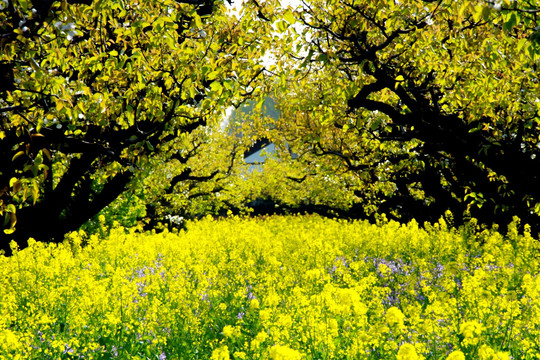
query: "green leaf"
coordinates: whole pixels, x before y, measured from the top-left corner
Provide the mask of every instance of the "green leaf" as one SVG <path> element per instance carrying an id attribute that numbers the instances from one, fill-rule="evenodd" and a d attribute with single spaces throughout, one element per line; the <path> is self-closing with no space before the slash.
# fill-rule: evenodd
<path id="1" fill-rule="evenodd" d="M 12 158 L 12 161 L 16 160 L 16 159 L 25 154 L 25 151 L 21 150 L 22 151 L 18 151 Z"/>
<path id="2" fill-rule="evenodd" d="M 306 56 L 304 60 L 300 66 L 302 68 L 306 67 L 309 62 L 310 62 L 314 52 L 313 53 L 313 49 L 310 48 L 307 55 Z"/>
<path id="3" fill-rule="evenodd" d="M 503 28 L 506 32 L 510 32 L 513 28 L 513 27 L 517 25 L 518 20 L 516 15 L 517 14 L 513 13 L 509 16 L 511 17 L 503 24 Z"/>
<path id="4" fill-rule="evenodd" d="M 283 18 L 290 24 L 292 25 L 293 24 L 296 22 L 296 19 L 292 11 L 289 9 L 283 14 Z"/>
<path id="5" fill-rule="evenodd" d="M 203 24 L 200 16 L 195 12 L 191 14 L 195 23 L 195 27 L 199 29 L 201 29 L 203 28 Z"/>
<path id="6" fill-rule="evenodd" d="M 216 81 L 215 81 L 211 83 L 210 86 L 211 91 L 216 92 L 220 92 L 222 90 L 222 86 L 220 82 Z"/>
<path id="7" fill-rule="evenodd" d="M 217 78 L 220 73 L 219 71 L 214 71 L 210 72 L 207 76 L 208 80 L 213 80 Z"/>
<path id="8" fill-rule="evenodd" d="M 404 81 L 405 80 L 403 76 L 402 75 L 398 75 L 396 78 L 395 89 L 397 89 L 399 87 L 400 83 Z"/>
<path id="9" fill-rule="evenodd" d="M 283 21 L 277 21 L 276 25 L 278 30 L 281 32 L 285 32 L 287 30 L 288 26 L 287 22 Z"/>

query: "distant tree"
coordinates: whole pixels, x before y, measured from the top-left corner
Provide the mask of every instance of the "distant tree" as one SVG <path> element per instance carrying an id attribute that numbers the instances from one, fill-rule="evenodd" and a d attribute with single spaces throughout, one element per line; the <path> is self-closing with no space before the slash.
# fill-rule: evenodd
<path id="1" fill-rule="evenodd" d="M 354 179 L 344 180 L 342 185 L 354 191 L 361 216 L 382 212 L 399 219 L 435 220 L 450 209 L 458 218 L 472 216 L 487 224 L 495 223 L 508 224 L 515 214 L 539 229 L 540 197 L 540 79 L 538 71 L 540 55 L 540 9 L 537 1 L 409 1 L 305 0 L 297 10 L 284 13 L 284 27 L 292 38 L 293 27 L 299 34 L 298 38 L 285 41 L 279 62 L 283 70 L 278 102 L 282 113 L 279 130 L 305 163 L 328 164 L 325 171 L 356 175 Z"/>
<path id="2" fill-rule="evenodd" d="M 246 4 L 239 15 L 228 14 L 223 2 L 218 0 L 190 1 L 118 1 L 109 0 L 39 1 L 0 1 L 0 214 L 5 218 L 0 233 L 0 248 L 9 252 L 9 241 L 14 240 L 24 248 L 29 237 L 44 241 L 60 242 L 65 233 L 76 229 L 123 193 L 127 185 L 155 156 L 168 159 L 190 155 L 182 151 L 180 137 L 218 118 L 223 109 L 259 92 L 264 69 L 259 63 L 269 43 L 270 23 L 260 20 L 261 7 L 257 4 Z"/>
<path id="3" fill-rule="evenodd" d="M 353 203 L 353 192 L 343 186 L 351 177 L 337 170 L 335 164 L 325 164 L 314 161 L 306 161 L 306 153 L 295 153 L 291 147 L 295 142 L 295 137 L 290 133 L 305 132 L 294 120 L 294 115 L 282 117 L 277 100 L 287 102 L 290 94 L 286 92 L 281 94 L 272 93 L 258 101 L 249 101 L 234 112 L 228 122 L 228 131 L 242 141 L 243 145 L 242 149 L 251 151 L 259 143 L 268 145 L 261 150 L 262 163 L 249 166 L 235 178 L 229 179 L 234 181 L 234 197 L 243 199 L 242 204 L 255 214 L 316 212 L 328 215 L 346 215 Z M 304 95 L 311 97 L 311 89 L 307 87 Z M 302 96 L 299 89 L 295 89 L 295 96 Z M 302 155 L 301 162 L 295 159 Z M 303 150 L 296 146 L 294 150 Z"/>

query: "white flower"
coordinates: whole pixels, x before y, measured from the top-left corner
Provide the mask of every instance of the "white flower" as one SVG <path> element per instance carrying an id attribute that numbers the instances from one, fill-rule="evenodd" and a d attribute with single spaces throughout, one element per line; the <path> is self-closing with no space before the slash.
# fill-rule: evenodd
<path id="1" fill-rule="evenodd" d="M 180 225 L 184 222 L 184 218 L 182 216 L 174 215 L 166 215 L 165 218 L 167 220 L 171 223 L 176 225 Z"/>

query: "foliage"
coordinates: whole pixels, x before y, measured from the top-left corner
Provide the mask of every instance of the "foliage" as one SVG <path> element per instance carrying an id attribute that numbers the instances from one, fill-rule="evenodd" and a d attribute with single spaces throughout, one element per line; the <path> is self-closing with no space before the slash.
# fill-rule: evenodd
<path id="1" fill-rule="evenodd" d="M 225 152 L 244 156 L 237 159 L 230 159 L 231 163 L 227 177 L 220 188 L 220 200 L 213 199 L 213 203 L 221 203 L 223 208 L 239 212 L 255 213 L 322 212 L 326 213 L 347 212 L 351 205 L 352 193 L 342 185 L 348 176 L 334 169 L 325 173 L 314 171 L 322 165 L 313 163 L 313 169 L 295 160 L 299 155 L 293 152 L 280 130 L 275 126 L 281 116 L 280 111 L 272 96 L 264 96 L 256 101 L 248 101 L 232 111 L 222 127 L 228 135 L 222 133 L 212 134 L 212 141 L 216 141 L 219 146 L 213 146 L 211 152 L 214 157 L 229 145 L 234 144 L 233 149 Z M 247 163 L 247 157 L 262 144 L 266 145 L 261 151 L 260 156 L 265 159 L 260 163 Z M 200 161 L 194 157 L 193 161 Z M 205 161 L 207 165 L 212 162 Z M 308 171 L 310 176 L 305 176 Z"/>
<path id="2" fill-rule="evenodd" d="M 0 237 L 3 249 L 14 238 L 23 247 L 28 236 L 47 241 L 61 241 L 65 232 L 74 230 L 109 204 L 123 192 L 131 179 L 150 163 L 172 159 L 182 151 L 182 141 L 175 141 L 198 128 L 217 120 L 225 108 L 261 91 L 259 83 L 265 70 L 258 63 L 265 53 L 270 23 L 258 21 L 258 6 L 246 4 L 240 15 L 229 14 L 222 1 L 59 1 L 30 2 L 21 0 L 4 2 L 0 14 L 0 62 L 2 77 L 0 92 L 0 155 L 2 163 L 0 177 L 0 214 L 6 217 Z"/>
<path id="3" fill-rule="evenodd" d="M 282 213 L 293 212 L 297 213 L 312 212 L 335 214 L 339 212 L 343 215 L 351 207 L 352 194 L 342 187 L 348 176 L 340 173 L 328 174 L 313 173 L 309 178 L 305 174 L 306 168 L 290 157 L 289 153 L 285 150 L 280 154 L 276 154 L 272 157 L 265 160 L 264 164 L 258 169 L 254 169 L 250 172 L 246 171 L 242 174 L 242 179 L 238 181 L 235 190 L 237 196 L 243 196 L 247 204 L 255 205 L 254 210 L 263 213 Z M 256 206 L 257 203 L 267 204 L 273 208 L 267 208 Z"/>
<path id="4" fill-rule="evenodd" d="M 341 211 L 343 215 L 351 206 L 351 194 L 341 186 L 347 175 L 342 173 L 304 176 L 305 167 L 294 160 L 295 156 L 281 139 L 270 133 L 263 133 L 253 129 L 271 126 L 279 118 L 279 114 L 268 98 L 263 97 L 258 101 L 248 101 L 233 110 L 221 124 L 198 129 L 190 134 L 176 140 L 175 145 L 183 150 L 170 159 L 170 151 L 164 151 L 162 156 L 156 156 L 145 168 L 122 196 L 101 212 L 109 223 L 117 221 L 124 226 L 133 226 L 138 214 L 148 229 L 175 225 L 169 220 L 180 217 L 186 219 L 203 217 L 207 215 L 225 215 L 230 211 L 243 214 L 263 213 L 316 212 L 335 213 Z M 270 152 L 263 151 L 266 157 L 264 164 L 250 165 L 245 162 L 245 156 L 259 141 L 272 141 L 276 147 Z M 141 202 L 145 204 L 146 214 L 139 212 Z M 97 215 L 92 223 L 97 223 Z"/>
<path id="5" fill-rule="evenodd" d="M 172 158 L 167 158 L 171 152 L 165 152 L 163 156 L 156 158 L 141 175 L 139 182 L 130 192 L 141 195 L 152 214 L 147 214 L 156 219 L 163 219 L 170 216 L 199 217 L 209 214 L 215 215 L 228 209 L 242 206 L 241 202 L 243 197 L 238 198 L 231 194 L 235 184 L 234 179 L 239 170 L 242 166 L 241 157 L 243 146 L 238 140 L 221 131 L 218 126 L 199 129 L 188 136 L 178 139 L 176 145 L 182 149 Z"/>
<path id="6" fill-rule="evenodd" d="M 347 174 L 342 185 L 353 193 L 361 217 L 382 212 L 403 221 L 412 219 L 436 221 L 446 210 L 451 210 L 459 220 L 472 216 L 485 223 L 509 224 L 514 214 L 537 228 L 540 203 L 538 188 L 540 162 L 540 85 L 538 73 L 540 50 L 538 19 L 540 11 L 537 1 L 393 1 L 304 1 L 295 11 L 284 12 L 282 25 L 284 41 L 277 57 L 281 73 L 276 79 L 279 85 L 275 94 L 282 116 L 274 132 L 288 143 L 306 167 L 305 174 Z"/>
<path id="7" fill-rule="evenodd" d="M 0 241 L 5 251 L 13 238 L 24 248 L 27 237 L 59 243 L 67 231 L 75 230 L 90 219 L 87 229 L 100 225 L 96 218 L 102 209 L 108 221 L 132 225 L 141 217 L 147 217 L 149 226 L 166 217 L 225 213 L 228 208 L 244 212 L 248 201 L 267 198 L 287 208 L 303 209 L 307 206 L 337 212 L 348 212 L 347 216 L 375 218 L 379 212 L 404 221 L 413 219 L 433 221 L 450 209 L 459 220 L 473 216 L 486 223 L 508 224 L 516 214 L 537 229 L 540 200 L 538 189 L 540 94 L 538 71 L 540 48 L 537 1 L 377 1 L 369 3 L 355 0 L 305 1 L 296 9 L 281 7 L 274 1 L 247 1 L 235 15 L 227 11 L 222 0 L 208 1 L 123 2 L 88 0 L 37 2 L 17 1 L 0 2 L 0 159 L 0 215 L 5 217 Z M 264 171 L 248 175 L 241 164 L 241 155 L 253 142 L 264 139 L 275 142 L 282 160 L 270 160 Z M 231 127 L 243 136 L 237 139 L 217 130 L 226 108 L 233 105 L 243 113 L 254 108 L 250 122 L 233 121 Z M 277 101 L 268 118 L 260 115 L 268 98 Z"/>
<path id="8" fill-rule="evenodd" d="M 210 218 L 188 223 L 186 232 L 139 233 L 116 228 L 106 240 L 80 232 L 71 233 L 65 242 L 57 245 L 31 241 L 29 248 L 17 252 L 11 257 L 0 257 L 0 357 L 7 359 L 137 358 L 144 359 L 448 359 L 533 359 L 538 353 L 540 292 L 538 252 L 539 242 L 531 237 L 526 227 L 523 235 L 518 234 L 518 222 L 514 222 L 506 237 L 493 230 L 480 231 L 473 222 L 459 231 L 449 229 L 443 220 L 422 230 L 415 221 L 403 226 L 393 221 L 377 224 L 295 216 L 248 220 L 235 217 L 220 222 Z"/>

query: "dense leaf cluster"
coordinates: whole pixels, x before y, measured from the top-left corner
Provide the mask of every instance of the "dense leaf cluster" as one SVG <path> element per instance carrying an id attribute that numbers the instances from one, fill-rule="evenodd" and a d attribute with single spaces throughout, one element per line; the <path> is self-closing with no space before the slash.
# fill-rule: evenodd
<path id="1" fill-rule="evenodd" d="M 206 124 L 229 104 L 253 93 L 263 68 L 255 62 L 264 55 L 265 24 L 254 25 L 258 8 L 245 10 L 241 16 L 229 16 L 222 1 L 134 1 L 118 3 L 113 1 L 21 1 L 7 1 L 0 12 L 1 81 L 0 96 L 0 212 L 5 218 L 4 228 L 0 235 L 3 249 L 12 238 L 23 244 L 28 237 L 44 240 L 62 241 L 64 232 L 76 229 L 119 196 L 133 177 L 155 155 L 168 151 L 167 159 L 181 158 L 182 142 L 176 139 Z"/>
<path id="2" fill-rule="evenodd" d="M 132 223 L 145 216 L 150 227 L 163 217 L 194 216 L 249 210 L 246 204 L 264 200 L 274 209 L 317 211 L 351 217 L 373 217 L 380 212 L 401 220 L 435 221 L 449 209 L 458 219 L 475 217 L 484 223 L 508 224 L 516 214 L 536 230 L 540 211 L 540 85 L 538 74 L 540 54 L 539 6 L 537 1 L 360 1 L 356 0 L 306 1 L 285 8 L 272 1 L 247 1 L 234 12 L 221 1 L 66 1 L 0 1 L 0 214 L 5 218 L 0 238 L 4 250 L 13 238 L 24 247 L 27 237 L 56 242 L 100 213 Z M 261 141 L 273 142 L 277 152 L 260 173 L 241 166 L 242 153 Z M 241 121 L 223 122 L 227 108 L 244 106 L 245 99 L 251 99 Z M 272 98 L 277 106 L 264 117 L 264 99 Z"/>
<path id="3" fill-rule="evenodd" d="M 409 1 L 378 1 L 372 2 L 341 0 L 328 2 L 308 1 L 295 12 L 300 35 L 283 65 L 288 75 L 281 78 L 280 104 L 285 115 L 279 132 L 295 144 L 297 153 L 306 153 L 305 162 L 335 164 L 345 173 L 355 173 L 355 180 L 343 183 L 356 195 L 362 217 L 372 212 L 383 212 L 401 219 L 435 220 L 449 209 L 458 216 L 476 217 L 487 223 L 508 224 L 514 214 L 536 225 L 540 206 L 540 195 L 537 184 L 540 179 L 540 102 L 538 22 L 539 8 L 536 2 Z"/>

